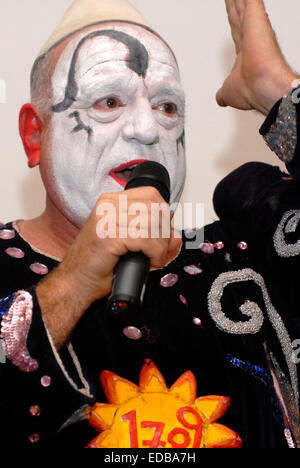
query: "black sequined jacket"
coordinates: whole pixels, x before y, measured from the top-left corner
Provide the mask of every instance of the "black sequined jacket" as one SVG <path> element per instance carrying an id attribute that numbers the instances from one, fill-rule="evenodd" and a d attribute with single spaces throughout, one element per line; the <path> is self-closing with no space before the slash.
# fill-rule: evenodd
<path id="1" fill-rule="evenodd" d="M 82 407 L 106 400 L 99 378 L 100 371 L 107 369 L 136 384 L 145 359 L 153 360 L 169 387 L 187 370 L 192 371 L 197 381 L 197 395 L 221 395 L 230 397 L 231 405 L 220 422 L 238 433 L 245 448 L 286 448 L 299 443 L 298 388 L 300 353 L 300 290 L 299 286 L 300 226 L 300 160 L 299 117 L 300 107 L 295 90 L 275 105 L 260 131 L 269 145 L 286 164 L 289 174 L 283 174 L 278 168 L 261 163 L 249 163 L 237 169 L 220 182 L 215 191 L 214 204 L 220 220 L 204 228 L 205 245 L 190 249 L 186 242 L 192 240 L 186 235 L 180 256 L 164 269 L 150 273 L 142 308 L 135 324 L 141 339 L 133 340 L 123 334 L 123 328 L 111 322 L 106 310 L 106 298 L 94 303 L 80 321 L 71 338 L 58 355 L 44 325 L 34 287 L 44 274 L 57 266 L 57 261 L 33 249 L 19 234 L 12 223 L 0 228 L 1 281 L 0 286 L 2 329 L 14 294 L 19 290 L 29 291 L 33 299 L 33 313 L 26 341 L 27 353 L 37 364 L 31 372 L 25 372 L 7 358 L 3 344 L 0 356 L 0 380 L 1 432 L 0 445 L 4 448 L 12 447 L 63 448 L 83 447 L 98 434 L 86 421 L 80 421 L 60 430 L 66 421 Z M 283 411 L 274 378 L 279 379 L 281 392 L 288 409 L 287 413 Z"/>

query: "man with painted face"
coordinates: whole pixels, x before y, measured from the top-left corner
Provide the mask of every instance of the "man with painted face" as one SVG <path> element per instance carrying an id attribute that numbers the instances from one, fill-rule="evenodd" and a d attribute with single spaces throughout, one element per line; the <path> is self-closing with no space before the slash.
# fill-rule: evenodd
<path id="1" fill-rule="evenodd" d="M 197 395 L 223 395 L 231 399 L 231 407 L 221 421 L 239 434 L 246 448 L 295 446 L 299 443 L 297 362 L 292 358 L 294 342 L 300 329 L 296 308 L 299 293 L 293 279 L 298 267 L 297 230 L 299 215 L 297 171 L 298 163 L 297 116 L 300 108 L 292 83 L 297 77 L 284 61 L 261 0 L 227 0 L 226 4 L 237 53 L 235 67 L 216 96 L 219 104 L 245 110 L 256 109 L 268 116 L 261 132 L 271 147 L 286 163 L 290 174 L 282 174 L 277 167 L 253 163 L 238 169 L 221 182 L 215 191 L 215 208 L 221 220 L 205 228 L 206 243 L 195 250 L 188 250 L 171 228 L 170 238 L 132 237 L 101 238 L 98 227 L 104 215 L 100 208 L 109 203 L 119 209 L 120 195 L 134 166 L 148 160 L 159 162 L 167 168 L 171 181 L 171 202 L 179 201 L 185 178 L 184 134 L 184 97 L 176 61 L 169 47 L 126 0 L 76 0 L 36 60 L 31 74 L 32 102 L 23 106 L 20 115 L 20 131 L 30 168 L 39 165 L 47 194 L 46 209 L 40 217 L 8 224 L 0 230 L 1 263 L 5 276 L 0 287 L 2 324 L 1 417 L 4 422 L 3 446 L 37 447 L 85 445 L 98 433 L 82 421 L 59 430 L 70 417 L 84 406 L 106 401 L 98 375 L 104 368 L 136 384 L 145 359 L 149 359 L 158 366 L 169 388 L 187 369 L 192 372 L 198 385 Z M 111 290 L 113 271 L 120 257 L 130 251 L 141 251 L 150 258 L 151 268 L 143 303 L 134 328 L 128 329 L 111 322 L 107 309 L 107 297 Z M 134 217 L 130 209 L 135 202 L 143 202 L 147 208 L 164 200 L 154 187 L 127 190 L 128 222 Z M 191 436 L 171 436 L 176 428 L 168 434 L 161 432 L 157 447 L 192 447 Z M 117 208 L 116 233 L 123 228 L 122 214 Z M 196 425 L 182 418 L 179 433 Z M 142 233 L 149 234 L 146 216 L 141 219 Z M 197 445 L 218 446 L 217 441 L 204 440 Z M 142 438 L 139 447 L 150 445 Z"/>
<path id="2" fill-rule="evenodd" d="M 44 97 L 45 89 L 39 85 L 40 67 L 53 67 L 52 75 L 46 77 L 52 96 L 46 108 L 49 115 L 44 117 L 44 126 L 31 105 L 23 108 L 20 115 L 21 129 L 30 165 L 40 164 L 41 173 L 48 194 L 46 211 L 39 219 L 20 223 L 20 229 L 27 240 L 44 252 L 43 244 L 49 245 L 48 236 L 54 234 L 53 227 L 48 225 L 51 218 L 58 227 L 60 240 L 52 238 L 53 250 L 49 251 L 55 258 L 64 258 L 66 251 L 66 245 L 71 243 L 85 224 L 81 236 L 88 235 L 84 241 L 89 243 L 88 252 L 84 252 L 80 240 L 77 247 L 86 265 L 90 255 L 94 264 L 95 248 L 101 251 L 102 260 L 98 257 L 100 270 L 84 272 L 70 264 L 70 271 L 74 277 L 71 281 L 87 282 L 88 294 L 78 295 L 88 300 L 89 304 L 79 303 L 73 319 L 62 327 L 62 318 L 54 318 L 64 336 L 53 339 L 59 346 L 64 342 L 83 311 L 96 299 L 103 297 L 110 291 L 112 270 L 118 258 L 128 250 L 142 250 L 150 258 L 153 267 L 161 267 L 178 252 L 180 240 L 136 240 L 124 239 L 120 242 L 114 239 L 99 243 L 95 228 L 95 213 L 88 219 L 102 193 L 101 202 L 116 201 L 119 197 L 118 192 L 123 189 L 133 167 L 146 160 L 156 161 L 167 167 L 171 180 L 171 202 L 178 200 L 182 191 L 185 177 L 184 134 L 184 96 L 175 59 L 169 47 L 158 37 L 145 27 L 129 23 L 105 22 L 99 25 L 84 28 L 55 47 L 48 57 L 39 57 L 32 71 L 33 103 Z M 142 201 L 149 204 L 154 201 L 163 201 L 153 189 L 128 192 L 128 202 Z M 41 152 L 37 150 L 39 135 L 35 125 L 42 127 L 40 148 Z M 89 231 L 92 231 L 96 246 L 92 245 Z M 38 233 L 39 240 L 30 237 Z M 42 241 L 41 234 L 42 230 L 46 236 Z M 26 135 L 27 124 L 31 133 Z M 81 1 L 73 7 L 83 6 Z M 144 21 L 138 16 L 139 24 Z M 70 252 L 70 260 L 75 255 Z M 101 15 L 103 7 L 100 1 Z M 115 2 L 103 2 L 110 5 Z"/>

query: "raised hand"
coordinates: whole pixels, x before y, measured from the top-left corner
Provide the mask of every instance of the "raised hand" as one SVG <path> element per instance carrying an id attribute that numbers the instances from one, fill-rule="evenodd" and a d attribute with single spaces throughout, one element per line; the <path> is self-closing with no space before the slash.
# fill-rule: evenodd
<path id="1" fill-rule="evenodd" d="M 218 92 L 216 97 L 217 103 L 221 106 L 229 106 L 243 110 L 255 109 L 266 115 L 275 103 L 287 92 L 292 88 L 292 82 L 300 76 L 293 72 L 285 60 L 279 46 L 264 6 L 263 0 L 225 0 L 227 12 L 236 51 L 236 58 L 233 69 Z"/>

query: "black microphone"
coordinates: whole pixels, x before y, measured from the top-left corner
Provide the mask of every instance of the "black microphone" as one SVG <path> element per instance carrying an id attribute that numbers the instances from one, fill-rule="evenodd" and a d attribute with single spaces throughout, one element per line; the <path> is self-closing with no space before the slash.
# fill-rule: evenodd
<path id="1" fill-rule="evenodd" d="M 112 292 L 108 300 L 108 305 L 111 317 L 121 323 L 129 325 L 129 320 L 135 320 L 137 312 L 142 302 L 150 267 L 150 260 L 143 252 L 128 252 L 120 258 L 113 272 Z M 156 188 L 167 203 L 169 203 L 170 197 L 170 178 L 167 169 L 159 163 L 151 161 L 147 161 L 138 165 L 133 171 L 126 185 L 125 190 L 138 187 L 151 186 Z"/>

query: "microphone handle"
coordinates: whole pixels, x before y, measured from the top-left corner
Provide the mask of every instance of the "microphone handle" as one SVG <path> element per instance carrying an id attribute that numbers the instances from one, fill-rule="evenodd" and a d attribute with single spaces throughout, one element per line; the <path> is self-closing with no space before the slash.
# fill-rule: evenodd
<path id="1" fill-rule="evenodd" d="M 111 311 L 112 317 L 122 323 L 122 318 L 127 321 L 135 318 L 135 314 L 142 302 L 150 267 L 150 261 L 148 257 L 141 252 L 128 252 L 120 258 L 114 270 L 111 295 L 109 299 L 109 306 Z M 123 312 L 125 313 L 123 317 Z"/>
<path id="2" fill-rule="evenodd" d="M 108 306 L 110 310 L 110 316 L 114 318 L 121 324 L 127 323 L 131 320 L 134 322 L 136 318 L 136 314 L 142 302 L 150 267 L 150 261 L 148 257 L 141 252 L 129 252 L 120 258 L 114 270 L 112 286 L 112 291 L 108 301 Z M 167 169 L 159 163 L 152 161 L 148 161 L 138 165 L 133 171 L 126 185 L 125 190 L 133 188 L 151 186 L 156 188 L 167 203 L 169 203 L 170 197 L 170 178 Z"/>

